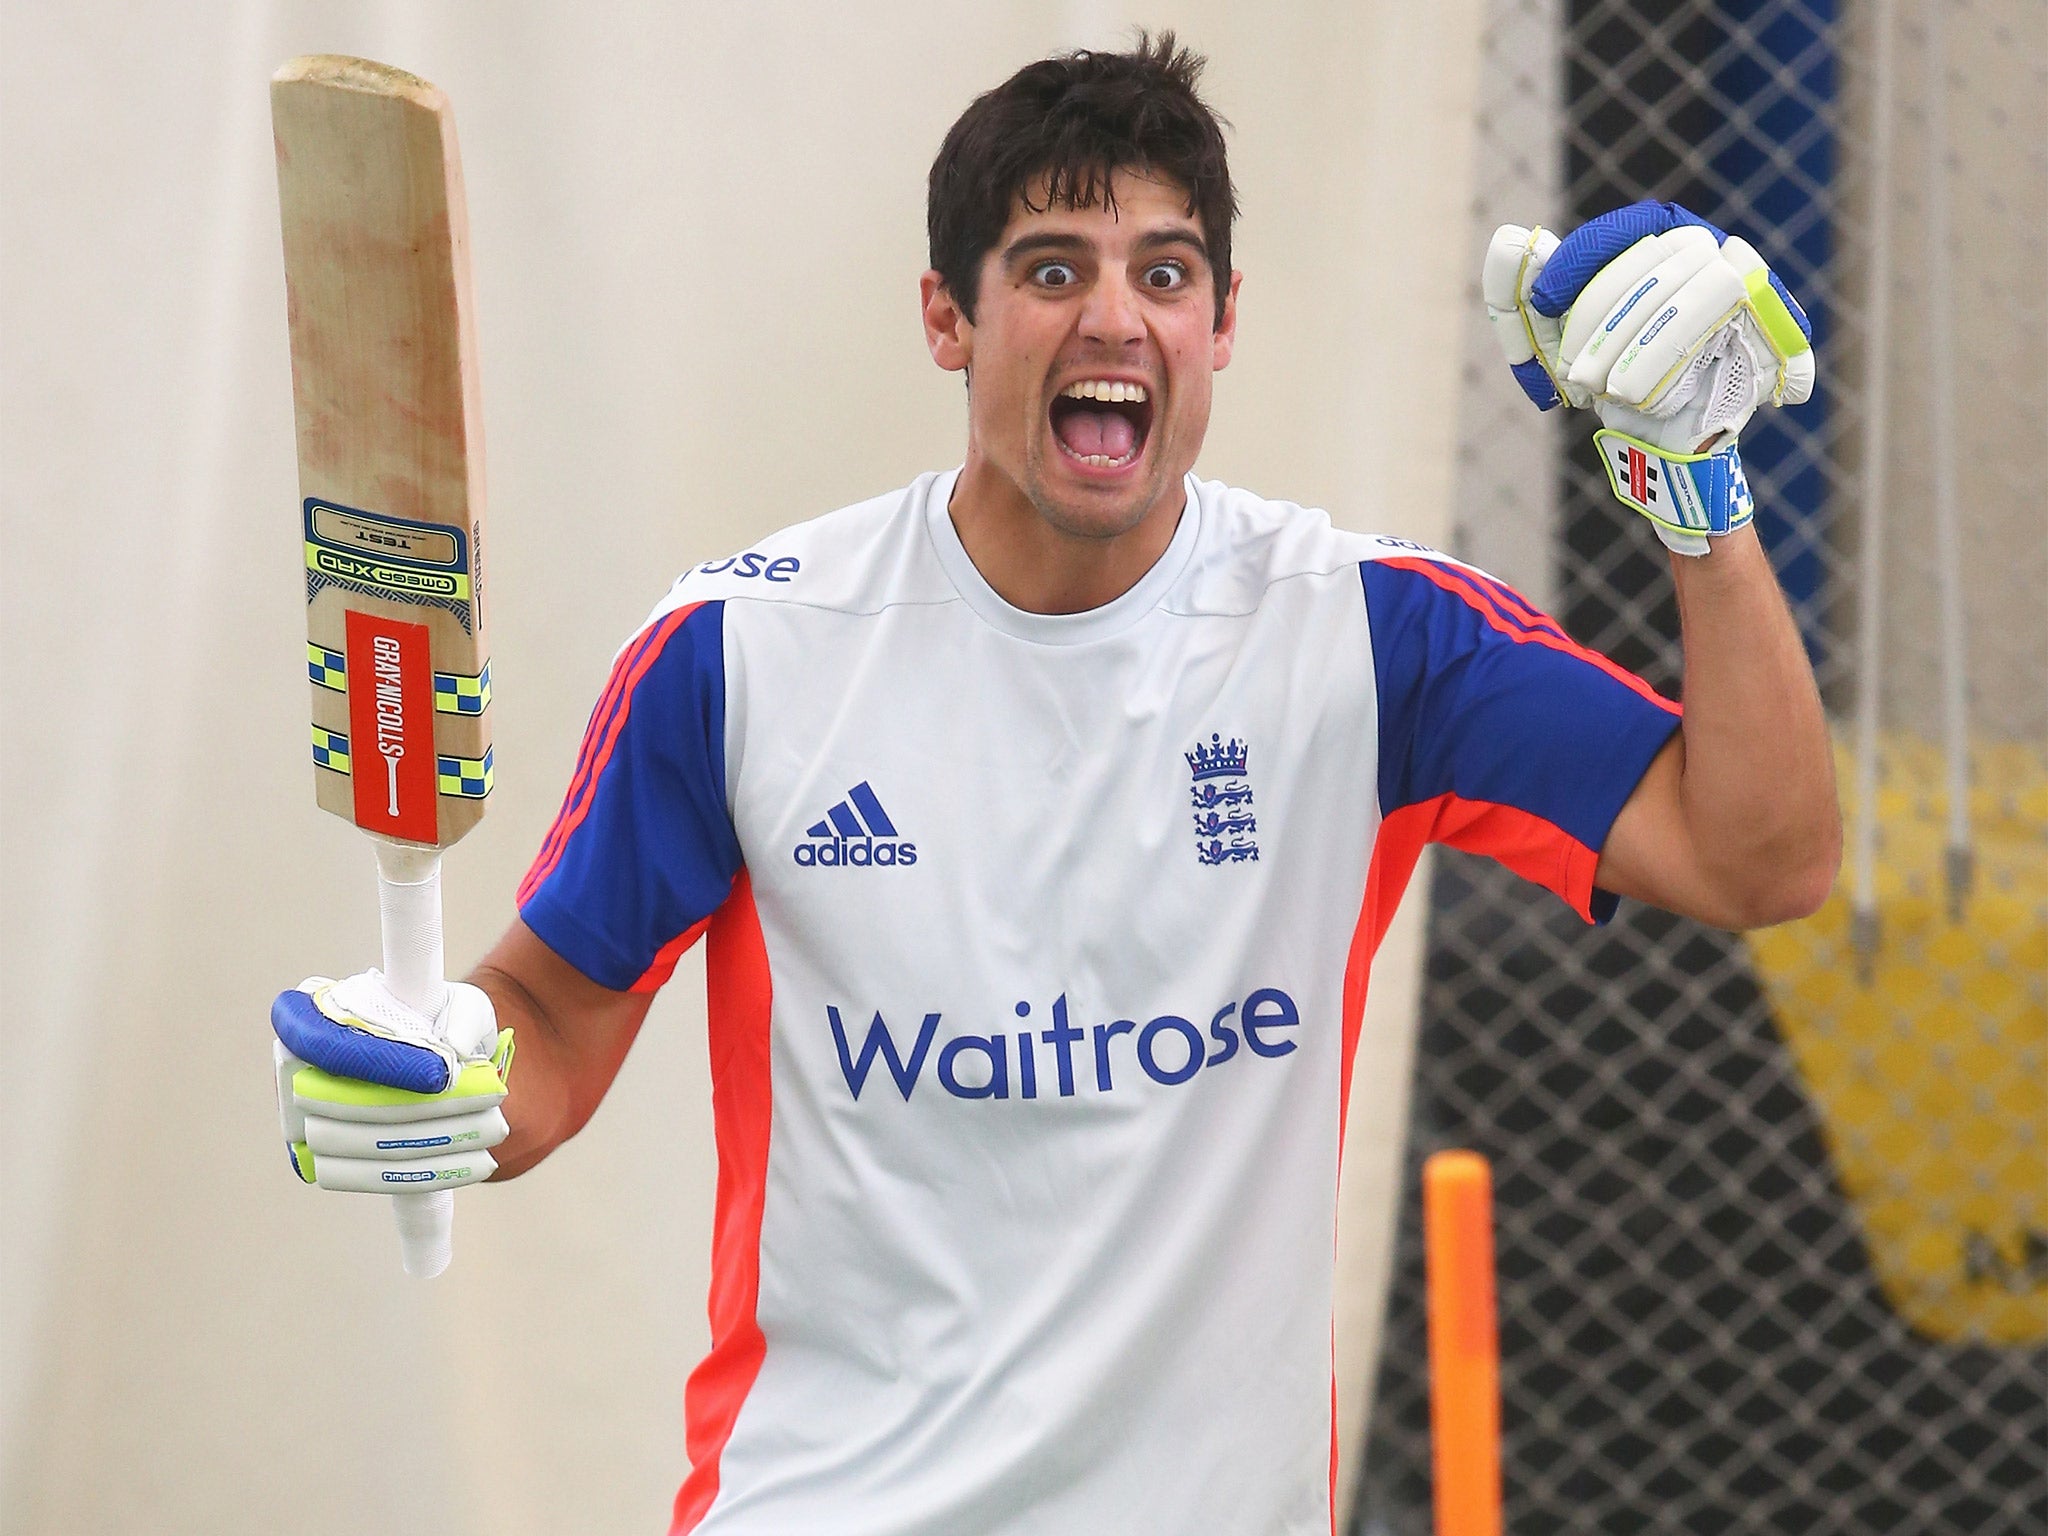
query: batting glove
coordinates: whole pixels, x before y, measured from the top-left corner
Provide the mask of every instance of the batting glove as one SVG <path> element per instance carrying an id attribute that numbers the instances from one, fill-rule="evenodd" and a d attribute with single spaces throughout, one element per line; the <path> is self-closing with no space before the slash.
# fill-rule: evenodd
<path id="1" fill-rule="evenodd" d="M 1683 555 L 1705 555 L 1709 540 L 1750 523 L 1754 509 L 1736 447 L 1737 435 L 1760 405 L 1798 405 L 1811 395 L 1815 374 L 1810 325 L 1798 303 L 1752 247 L 1675 204 L 1640 202 L 1590 220 L 1562 241 L 1546 230 L 1504 224 L 1495 232 L 1483 263 L 1482 288 L 1493 331 L 1519 384 L 1541 410 L 1563 403 L 1595 409 L 1603 424 L 1594 439 L 1617 499 L 1652 521 L 1664 545 Z"/>
<path id="2" fill-rule="evenodd" d="M 275 1073 L 283 1132 L 294 1170 L 304 1182 L 332 1190 L 386 1194 L 458 1187 L 487 1179 L 497 1166 L 488 1150 L 509 1135 L 501 1109 L 513 1053 L 513 1031 L 498 1029 L 489 997 L 473 985 L 451 982 L 442 1011 L 428 1018 L 391 996 L 381 974 L 374 970 L 338 982 L 316 976 L 277 996 L 271 1011 Z"/>

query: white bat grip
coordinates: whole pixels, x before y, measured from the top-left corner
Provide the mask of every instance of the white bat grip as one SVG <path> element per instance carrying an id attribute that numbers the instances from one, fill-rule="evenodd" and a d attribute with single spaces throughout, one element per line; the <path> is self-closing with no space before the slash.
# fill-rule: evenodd
<path id="1" fill-rule="evenodd" d="M 439 850 L 381 841 L 376 842 L 384 976 L 394 997 L 428 1016 L 440 1012 L 447 995 L 443 946 Z M 398 1193 L 392 1197 L 405 1273 L 418 1278 L 431 1278 L 446 1270 L 452 1257 L 452 1191 Z"/>

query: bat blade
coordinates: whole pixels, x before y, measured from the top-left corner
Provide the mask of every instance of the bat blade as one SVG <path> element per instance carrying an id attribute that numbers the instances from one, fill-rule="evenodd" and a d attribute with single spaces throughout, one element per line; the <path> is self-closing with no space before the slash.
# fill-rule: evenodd
<path id="1" fill-rule="evenodd" d="M 293 376 L 317 803 L 377 836 L 383 974 L 393 996 L 432 1019 L 446 1000 L 440 901 L 439 854 L 480 820 L 494 776 L 489 730 L 491 685 L 484 617 L 481 415 L 471 309 L 467 219 L 452 117 L 446 98 L 432 85 L 391 67 L 336 55 L 291 60 L 272 77 L 272 96 Z M 431 1278 L 450 1262 L 452 1187 L 478 1171 L 461 1157 L 388 1169 L 406 1271 Z"/>
<path id="2" fill-rule="evenodd" d="M 494 777 L 489 728 L 490 674 L 484 615 L 481 413 L 472 318 L 467 219 L 452 114 L 439 89 L 402 71 L 360 59 L 316 55 L 289 61 L 271 81 L 287 287 L 305 571 L 313 753 L 318 804 L 383 837 L 437 849 L 454 843 L 480 819 Z"/>

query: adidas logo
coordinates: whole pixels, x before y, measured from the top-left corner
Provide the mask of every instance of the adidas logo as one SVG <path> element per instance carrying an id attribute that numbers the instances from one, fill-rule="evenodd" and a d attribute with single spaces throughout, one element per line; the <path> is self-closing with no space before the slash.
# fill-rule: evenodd
<path id="1" fill-rule="evenodd" d="M 794 861 L 801 866 L 908 866 L 917 862 L 916 844 L 900 839 L 898 830 L 866 780 L 855 786 L 817 822 L 808 828 L 804 840 L 794 847 Z"/>

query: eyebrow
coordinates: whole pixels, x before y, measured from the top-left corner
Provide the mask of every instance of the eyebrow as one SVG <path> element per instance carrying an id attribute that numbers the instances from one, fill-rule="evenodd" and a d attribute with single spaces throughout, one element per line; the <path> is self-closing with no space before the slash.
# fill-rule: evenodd
<path id="1" fill-rule="evenodd" d="M 1003 249 L 999 258 L 1005 266 L 1014 265 L 1024 258 L 1044 253 L 1057 254 L 1085 253 L 1092 248 L 1088 240 L 1079 235 L 1049 231 L 1022 235 Z M 1191 227 L 1178 226 L 1173 228 L 1148 232 L 1137 239 L 1135 250 L 1141 254 L 1172 246 L 1190 246 L 1208 262 L 1208 250 L 1200 234 Z"/>

